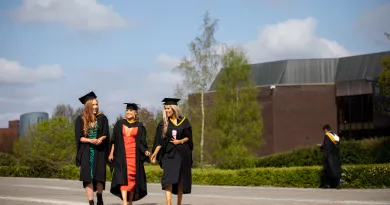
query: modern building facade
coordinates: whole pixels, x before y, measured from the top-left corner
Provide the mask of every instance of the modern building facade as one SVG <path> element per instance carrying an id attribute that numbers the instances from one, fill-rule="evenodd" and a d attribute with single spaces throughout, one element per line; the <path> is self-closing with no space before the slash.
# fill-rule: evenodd
<path id="1" fill-rule="evenodd" d="M 42 122 L 49 119 L 49 114 L 45 112 L 30 112 L 32 113 L 27 113 L 23 114 L 20 116 L 19 131 L 19 136 L 21 137 L 25 136 L 24 135 L 31 125 Z"/>
<path id="2" fill-rule="evenodd" d="M 375 90 L 375 81 L 378 77 L 382 69 L 380 63 L 383 58 L 390 55 L 390 51 L 385 52 L 340 58 L 316 59 L 301 59 L 270 62 L 251 65 L 251 73 L 250 77 L 259 89 L 258 103 L 263 107 L 262 111 L 264 126 L 263 138 L 265 142 L 259 151 L 259 157 L 293 149 L 302 146 L 314 145 L 323 141 L 322 125 L 330 124 L 335 132 L 345 139 L 360 139 L 366 137 L 390 135 L 390 117 L 379 115 L 374 109 L 374 104 L 377 94 Z M 218 80 L 218 75 L 204 98 L 206 105 L 214 105 L 213 100 Z M 192 94 L 189 98 L 190 107 L 196 104 L 194 100 L 196 96 Z"/>

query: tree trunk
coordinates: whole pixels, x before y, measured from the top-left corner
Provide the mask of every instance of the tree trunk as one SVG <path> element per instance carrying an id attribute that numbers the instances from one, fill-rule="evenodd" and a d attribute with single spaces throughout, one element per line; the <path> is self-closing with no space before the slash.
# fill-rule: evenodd
<path id="1" fill-rule="evenodd" d="M 201 135 L 200 150 L 201 148 L 200 153 L 200 160 L 201 166 L 203 169 L 204 163 L 203 149 L 204 141 L 204 123 L 205 119 L 204 106 L 204 94 L 202 90 L 201 95 L 201 109 L 202 117 L 201 122 L 202 120 L 201 125 Z"/>

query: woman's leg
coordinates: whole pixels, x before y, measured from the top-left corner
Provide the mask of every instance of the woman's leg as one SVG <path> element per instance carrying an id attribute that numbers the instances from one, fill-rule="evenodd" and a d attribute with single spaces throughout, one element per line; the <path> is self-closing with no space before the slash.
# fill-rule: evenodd
<path id="1" fill-rule="evenodd" d="M 93 191 L 93 185 L 92 183 L 88 183 L 88 185 L 86 182 L 82 182 L 84 183 L 85 191 L 87 198 L 90 202 L 91 204 L 91 200 L 93 204 L 94 203 L 93 200 L 94 200 Z"/>
<path id="2" fill-rule="evenodd" d="M 133 195 L 134 197 L 134 192 L 130 192 L 130 198 L 128 204 L 128 205 L 132 205 Z"/>
<path id="3" fill-rule="evenodd" d="M 177 205 L 181 205 L 182 203 L 183 192 L 182 187 L 181 179 L 179 179 L 178 186 L 177 202 Z"/>
<path id="4" fill-rule="evenodd" d="M 172 185 L 168 185 L 170 186 L 167 186 L 165 190 L 166 196 L 166 205 L 171 205 L 172 197 Z"/>
<path id="5" fill-rule="evenodd" d="M 97 184 L 97 195 L 96 193 L 97 197 L 97 205 L 101 205 L 105 204 L 103 202 L 102 194 L 103 190 L 103 184 L 99 182 Z"/>
<path id="6" fill-rule="evenodd" d="M 123 205 L 127 205 L 127 191 L 123 190 L 121 192 L 123 203 Z"/>

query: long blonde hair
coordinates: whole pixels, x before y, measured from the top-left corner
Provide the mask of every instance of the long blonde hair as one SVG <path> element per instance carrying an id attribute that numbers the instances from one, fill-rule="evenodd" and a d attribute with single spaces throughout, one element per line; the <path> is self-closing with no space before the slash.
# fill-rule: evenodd
<path id="1" fill-rule="evenodd" d="M 92 123 L 96 122 L 97 119 L 96 118 L 95 114 L 93 112 L 93 100 L 96 100 L 98 103 L 97 99 L 89 99 L 84 105 L 84 109 L 82 114 L 83 126 L 84 136 L 87 137 L 88 125 Z"/>
<path id="2" fill-rule="evenodd" d="M 163 127 L 162 136 L 165 136 L 166 133 L 168 128 L 168 120 L 169 120 L 166 114 L 165 110 L 165 106 L 170 106 L 173 111 L 173 115 L 177 118 L 176 119 L 182 118 L 182 116 L 180 108 L 176 105 L 165 105 L 162 112 L 163 116 L 164 125 Z"/>

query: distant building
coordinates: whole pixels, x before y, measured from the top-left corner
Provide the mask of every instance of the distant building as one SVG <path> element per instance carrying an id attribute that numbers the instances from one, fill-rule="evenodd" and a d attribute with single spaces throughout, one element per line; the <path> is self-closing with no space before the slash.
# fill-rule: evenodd
<path id="1" fill-rule="evenodd" d="M 30 112 L 32 113 L 27 113 L 23 114 L 20 116 L 19 131 L 19 136 L 23 136 L 29 128 L 32 125 L 49 119 L 49 117 L 48 113 L 44 112 Z"/>
<path id="2" fill-rule="evenodd" d="M 259 89 L 258 102 L 263 108 L 262 113 L 264 124 L 263 137 L 265 141 L 258 152 L 259 157 L 294 149 L 301 146 L 308 146 L 323 142 L 323 137 L 322 125 L 330 124 L 333 131 L 348 139 L 359 139 L 378 136 L 390 136 L 390 118 L 379 114 L 374 108 L 376 102 L 379 97 L 375 85 L 382 68 L 380 63 L 383 58 L 390 55 L 390 51 L 340 58 L 314 59 L 294 59 L 271 62 L 252 64 L 250 77 Z M 214 102 L 214 97 L 219 76 L 219 74 L 204 97 L 205 107 L 213 106 Z M 198 106 L 200 99 L 198 94 L 189 95 L 189 106 Z M 212 136 L 205 136 L 205 139 Z"/>
<path id="3" fill-rule="evenodd" d="M 15 120 L 13 121 L 9 121 L 9 123 L 8 128 L 0 128 L 0 152 L 7 153 L 11 153 L 13 148 L 13 144 L 16 139 L 18 138 L 19 120 Z"/>

